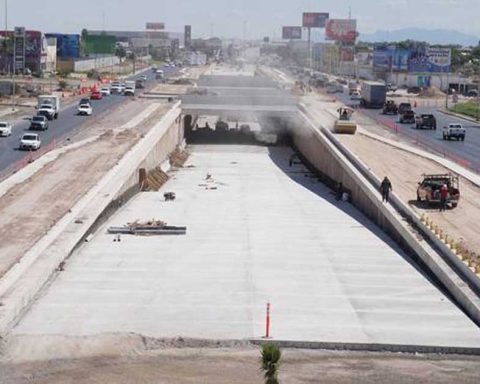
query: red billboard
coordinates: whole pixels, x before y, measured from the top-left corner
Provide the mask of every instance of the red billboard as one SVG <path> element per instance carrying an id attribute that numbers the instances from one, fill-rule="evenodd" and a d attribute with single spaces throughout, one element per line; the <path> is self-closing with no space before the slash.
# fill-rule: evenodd
<path id="1" fill-rule="evenodd" d="M 303 22 L 302 24 L 304 28 L 324 28 L 326 24 L 326 22 L 329 18 L 329 13 L 320 13 L 306 12 L 308 13 L 303 13 Z"/>
<path id="2" fill-rule="evenodd" d="M 355 42 L 357 35 L 356 28 L 357 24 L 356 20 L 352 19 L 329 19 L 326 23 L 325 36 L 326 40 L 331 40 L 343 42 Z"/>
<path id="3" fill-rule="evenodd" d="M 301 39 L 302 37 L 302 27 L 296 26 L 284 26 L 282 29 L 282 38 L 290 40 L 295 39 Z"/>

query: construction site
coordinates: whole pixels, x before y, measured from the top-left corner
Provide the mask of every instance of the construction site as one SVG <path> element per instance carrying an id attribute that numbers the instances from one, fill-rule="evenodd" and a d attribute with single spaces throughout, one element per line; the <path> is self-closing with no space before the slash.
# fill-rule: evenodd
<path id="1" fill-rule="evenodd" d="M 259 366 L 259 348 L 266 340 L 276 343 L 284 351 L 280 379 L 289 383 L 348 383 L 361 375 L 363 383 L 476 382 L 479 372 L 480 336 L 480 239 L 479 175 L 383 126 L 357 109 L 342 115 L 346 105 L 320 89 L 300 93 L 289 74 L 264 66 L 215 64 L 194 68 L 179 80 L 149 87 L 142 96 L 120 104 L 115 111 L 94 120 L 53 149 L 0 182 L 0 235 L 5 241 L 0 244 L 0 383 L 129 382 L 236 383 L 263 382 Z M 457 174 L 462 194 L 457 206 L 444 212 L 417 202 L 417 188 L 423 174 Z M 389 203 L 382 202 L 379 183 L 387 174 L 393 187 Z"/>

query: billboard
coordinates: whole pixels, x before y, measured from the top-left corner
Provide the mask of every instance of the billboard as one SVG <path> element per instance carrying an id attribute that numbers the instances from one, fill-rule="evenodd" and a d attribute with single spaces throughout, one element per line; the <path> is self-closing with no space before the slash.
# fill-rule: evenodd
<path id="1" fill-rule="evenodd" d="M 428 48 L 420 49 L 412 53 L 409 59 L 408 68 L 408 72 L 429 73 L 442 73 L 450 72 L 451 68 L 451 48 L 442 48 L 426 47 Z"/>
<path id="2" fill-rule="evenodd" d="M 57 58 L 76 58 L 80 57 L 80 36 L 77 34 L 69 34 L 51 33 L 44 35 L 48 38 L 56 38 L 57 42 Z"/>
<path id="3" fill-rule="evenodd" d="M 355 19 L 330 19 L 326 21 L 325 40 L 331 40 L 343 42 L 355 42 L 357 35 L 356 27 L 357 23 Z"/>
<path id="4" fill-rule="evenodd" d="M 111 36 L 106 34 L 104 35 L 87 35 L 85 39 L 85 54 L 114 54 L 116 45 L 116 40 L 115 36 Z"/>
<path id="5" fill-rule="evenodd" d="M 147 22 L 146 25 L 146 29 L 149 30 L 164 30 L 165 28 L 165 24 L 162 22 Z"/>
<path id="6" fill-rule="evenodd" d="M 304 28 L 324 28 L 326 24 L 326 22 L 329 18 L 329 13 L 315 13 L 309 12 L 307 13 L 303 13 L 303 20 L 302 24 Z"/>
<path id="7" fill-rule="evenodd" d="M 302 37 L 302 27 L 290 26 L 284 26 L 282 29 L 282 39 L 290 40 L 295 39 L 301 39 Z"/>
<path id="8" fill-rule="evenodd" d="M 0 37 L 4 39 L 5 35 L 10 43 L 10 48 L 7 55 L 4 55 L 1 51 L 0 70 L 7 71 L 11 70 L 13 61 L 13 56 L 14 50 L 16 55 L 15 59 L 17 71 L 22 71 L 25 67 L 29 69 L 33 72 L 39 72 L 41 69 L 41 64 L 42 54 L 44 51 L 44 37 L 40 31 L 26 30 L 21 27 L 14 30 L 16 31 L 0 31 Z"/>
<path id="9" fill-rule="evenodd" d="M 192 39 L 191 38 L 191 25 L 185 25 L 184 30 L 184 44 L 185 48 L 190 48 Z"/>
<path id="10" fill-rule="evenodd" d="M 389 71 L 404 72 L 408 70 L 408 65 L 411 51 L 407 49 L 400 49 L 395 45 L 381 44 L 377 44 L 374 46 L 373 61 L 373 65 L 375 70 L 380 71 Z"/>
<path id="11" fill-rule="evenodd" d="M 340 47 L 340 61 L 343 62 L 353 62 L 354 60 L 354 52 L 353 47 Z"/>

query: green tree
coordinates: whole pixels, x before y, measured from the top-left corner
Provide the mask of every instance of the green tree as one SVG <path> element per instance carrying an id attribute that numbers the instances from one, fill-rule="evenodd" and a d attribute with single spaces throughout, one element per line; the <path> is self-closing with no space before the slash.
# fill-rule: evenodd
<path id="1" fill-rule="evenodd" d="M 120 58 L 120 61 L 127 56 L 127 54 L 125 48 L 122 46 L 120 45 L 116 47 L 115 51 L 115 55 Z"/>
<path id="2" fill-rule="evenodd" d="M 280 363 L 281 355 L 281 351 L 278 346 L 272 343 L 266 343 L 262 345 L 261 355 L 261 359 L 262 369 L 264 372 L 265 384 L 278 384 L 278 374 Z"/>

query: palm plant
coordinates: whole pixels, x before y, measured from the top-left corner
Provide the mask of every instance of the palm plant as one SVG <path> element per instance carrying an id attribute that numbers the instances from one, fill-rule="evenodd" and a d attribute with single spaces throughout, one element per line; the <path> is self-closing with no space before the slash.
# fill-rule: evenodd
<path id="1" fill-rule="evenodd" d="M 261 357 L 262 369 L 264 372 L 265 384 L 279 384 L 278 378 L 278 374 L 281 356 L 281 351 L 278 346 L 272 343 L 266 343 L 262 345 L 261 353 Z"/>

